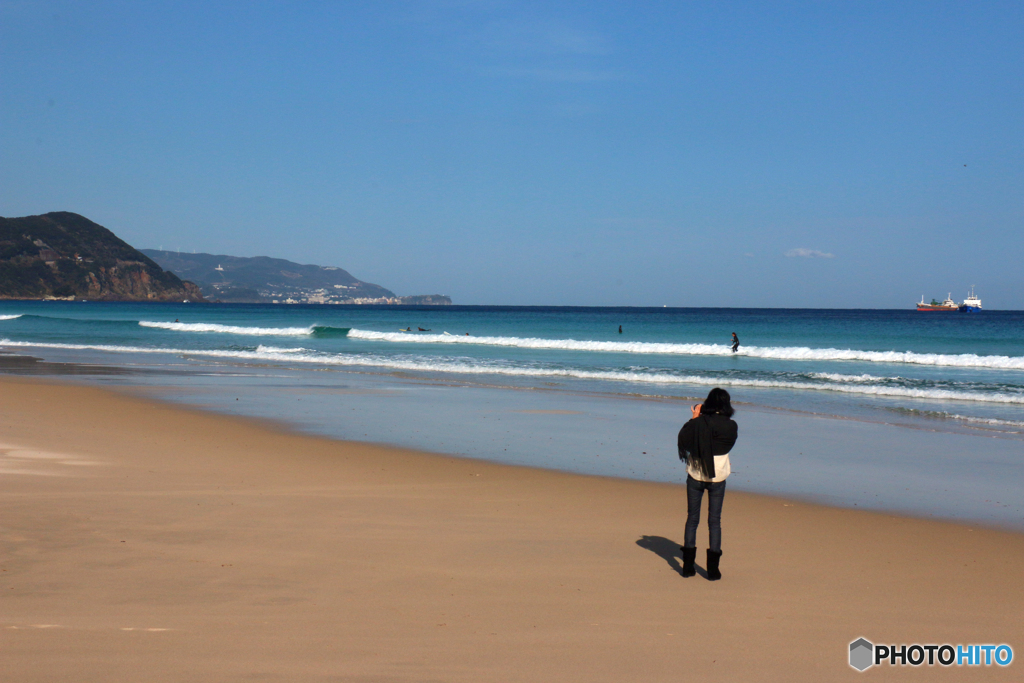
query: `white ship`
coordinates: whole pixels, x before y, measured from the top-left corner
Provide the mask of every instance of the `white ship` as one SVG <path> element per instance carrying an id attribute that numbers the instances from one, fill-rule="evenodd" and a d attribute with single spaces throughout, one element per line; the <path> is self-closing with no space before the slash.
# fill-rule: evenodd
<path id="1" fill-rule="evenodd" d="M 959 307 L 959 311 L 964 312 L 974 312 L 982 310 L 982 302 L 975 294 L 973 285 L 969 294 L 964 301 Z"/>

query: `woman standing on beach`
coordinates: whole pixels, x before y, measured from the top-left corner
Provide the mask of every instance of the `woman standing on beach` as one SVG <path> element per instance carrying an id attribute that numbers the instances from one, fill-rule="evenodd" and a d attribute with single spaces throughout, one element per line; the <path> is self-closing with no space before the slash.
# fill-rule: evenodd
<path id="1" fill-rule="evenodd" d="M 700 509 L 704 491 L 708 492 L 709 504 L 708 509 L 709 547 L 707 551 L 707 572 L 709 581 L 721 579 L 719 567 L 721 555 L 721 515 L 727 478 L 731 472 L 729 454 L 737 439 L 739 427 L 731 418 L 734 413 L 729 392 L 720 388 L 713 388 L 703 404 L 693 406 L 691 419 L 681 429 L 678 436 L 679 458 L 687 463 L 687 486 L 688 515 L 685 530 L 684 544 L 681 548 L 684 560 L 682 573 L 685 578 L 695 575 L 696 535 L 700 520 Z"/>

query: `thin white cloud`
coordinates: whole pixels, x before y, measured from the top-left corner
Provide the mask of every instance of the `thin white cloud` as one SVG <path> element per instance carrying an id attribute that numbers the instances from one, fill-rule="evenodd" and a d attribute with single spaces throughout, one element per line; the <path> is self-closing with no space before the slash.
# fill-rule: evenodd
<path id="1" fill-rule="evenodd" d="M 591 115 L 600 111 L 599 107 L 589 103 L 569 102 L 564 102 L 551 105 L 548 109 L 555 115 L 564 118 L 576 118 Z"/>
<path id="2" fill-rule="evenodd" d="M 612 70 L 600 70 L 565 68 L 545 68 L 505 68 L 488 70 L 491 74 L 516 78 L 525 78 L 556 82 L 587 83 L 603 82 L 621 80 L 624 76 L 619 72 Z"/>
<path id="3" fill-rule="evenodd" d="M 600 55 L 609 53 L 608 41 L 601 35 L 595 32 L 583 30 L 557 22 L 538 20 L 528 21 L 499 21 L 491 22 L 473 36 L 481 45 L 494 50 L 542 54 Z"/>
<path id="4" fill-rule="evenodd" d="M 815 258 L 835 258 L 834 254 L 818 250 L 800 247 L 788 250 L 785 254 L 785 256 L 790 257 Z"/>

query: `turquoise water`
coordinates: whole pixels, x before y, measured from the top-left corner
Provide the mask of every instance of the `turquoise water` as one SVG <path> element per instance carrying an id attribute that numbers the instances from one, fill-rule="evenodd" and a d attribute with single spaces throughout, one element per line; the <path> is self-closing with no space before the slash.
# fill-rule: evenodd
<path id="1" fill-rule="evenodd" d="M 106 304 L 91 302 L 9 302 L 0 304 L 0 346 L 8 351 L 71 359 L 155 367 L 208 364 L 275 364 L 295 368 L 405 373 L 422 378 L 462 379 L 516 387 L 561 386 L 571 390 L 660 397 L 695 397 L 717 385 L 729 388 L 738 400 L 754 404 L 847 416 L 867 416 L 900 422 L 920 420 L 949 429 L 980 428 L 1016 433 L 1024 427 L 1024 312 L 924 313 L 913 311 L 443 307 L 404 308 L 388 307 Z M 736 331 L 742 343 L 738 353 L 729 352 L 730 334 Z"/>
<path id="2" fill-rule="evenodd" d="M 593 474 L 680 483 L 686 478 L 675 451 L 675 434 L 689 415 L 688 406 L 714 386 L 727 386 L 738 409 L 739 437 L 729 487 L 854 507 L 881 509 L 1024 529 L 1024 312 L 930 314 L 907 311 L 437 307 L 386 307 L 127 304 L 86 302 L 1 302 L 0 352 L 76 365 L 75 381 L 118 386 L 204 409 L 275 420 L 309 433 Z M 742 341 L 738 354 L 730 353 L 730 334 L 735 331 Z M 7 372 L 24 371 L 25 362 L 7 365 Z"/>

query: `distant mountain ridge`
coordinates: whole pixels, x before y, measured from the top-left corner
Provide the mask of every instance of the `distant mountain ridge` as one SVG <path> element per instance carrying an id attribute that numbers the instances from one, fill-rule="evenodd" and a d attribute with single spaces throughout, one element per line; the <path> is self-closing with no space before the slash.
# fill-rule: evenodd
<path id="1" fill-rule="evenodd" d="M 53 212 L 42 215 L 0 219 L 0 298 L 34 299 L 57 298 L 81 298 L 93 300 L 132 301 L 203 301 L 199 288 L 190 282 L 183 281 L 119 238 L 111 231 L 78 214 L 67 212 Z"/>
<path id="2" fill-rule="evenodd" d="M 360 281 L 345 270 L 337 267 L 301 264 L 282 259 L 263 256 L 249 257 L 143 249 L 142 252 L 165 269 L 196 283 L 207 298 L 223 302 L 244 303 L 426 304 L 431 305 L 451 305 L 450 297 L 438 295 L 400 297 L 390 290 L 375 284 Z"/>

